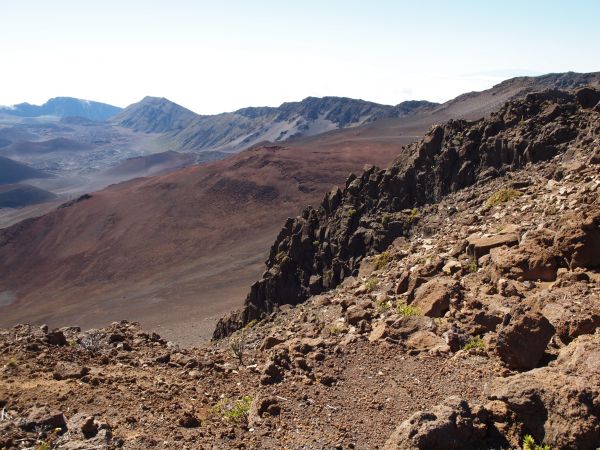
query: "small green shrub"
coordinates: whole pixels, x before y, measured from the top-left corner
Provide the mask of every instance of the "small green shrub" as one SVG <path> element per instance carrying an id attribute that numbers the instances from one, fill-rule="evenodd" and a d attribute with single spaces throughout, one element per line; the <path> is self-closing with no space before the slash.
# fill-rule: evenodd
<path id="1" fill-rule="evenodd" d="M 277 253 L 276 257 L 276 261 L 280 264 L 282 263 L 287 256 L 285 252 L 283 251 L 281 251 Z"/>
<path id="2" fill-rule="evenodd" d="M 319 247 L 320 245 L 320 241 L 318 240 L 314 240 L 312 243 L 314 247 Z"/>
<path id="3" fill-rule="evenodd" d="M 409 214 L 408 216 L 408 220 L 411 224 L 419 218 L 419 213 L 417 209 L 418 208 L 413 208 Z"/>
<path id="4" fill-rule="evenodd" d="M 378 283 L 378 280 L 375 278 L 371 278 L 365 282 L 365 287 L 368 293 L 374 290 Z"/>
<path id="5" fill-rule="evenodd" d="M 348 328 L 346 324 L 342 322 L 336 322 L 330 329 L 331 334 L 334 335 L 338 335 L 346 333 L 348 330 Z"/>
<path id="6" fill-rule="evenodd" d="M 465 265 L 465 268 L 468 272 L 473 273 L 477 272 L 478 268 L 477 262 L 476 261 L 472 261 Z"/>
<path id="7" fill-rule="evenodd" d="M 253 398 L 252 396 L 243 396 L 242 398 L 234 401 L 232 401 L 226 398 L 218 402 L 213 408 L 213 413 L 219 415 L 228 422 L 233 422 L 238 423 L 246 420 L 248 415 Z"/>
<path id="8" fill-rule="evenodd" d="M 258 324 L 258 320 L 254 319 L 250 321 L 244 326 L 244 329 L 248 329 L 253 327 Z"/>
<path id="9" fill-rule="evenodd" d="M 421 313 L 417 308 L 412 306 L 405 303 L 398 303 L 396 309 L 398 314 L 404 317 L 417 316 L 421 315 Z"/>
<path id="10" fill-rule="evenodd" d="M 551 450 L 551 447 L 548 445 L 537 445 L 535 442 L 534 438 L 530 435 L 526 435 L 523 440 L 523 450 Z"/>
<path id="11" fill-rule="evenodd" d="M 392 257 L 390 253 L 386 251 L 375 257 L 375 264 L 374 266 L 375 270 L 379 270 L 385 267 L 392 259 Z"/>
<path id="12" fill-rule="evenodd" d="M 355 216 L 357 212 L 355 209 L 351 208 L 348 211 L 348 217 L 351 218 Z"/>
<path id="13" fill-rule="evenodd" d="M 481 337 L 480 336 L 476 336 L 476 337 L 471 338 L 463 348 L 464 350 L 477 349 L 485 349 L 485 344 Z"/>
<path id="14" fill-rule="evenodd" d="M 392 218 L 393 217 L 389 214 L 385 214 L 382 219 L 382 224 L 384 228 L 387 228 L 388 225 Z"/>
<path id="15" fill-rule="evenodd" d="M 389 300 L 386 298 L 387 299 L 383 299 L 376 302 L 376 308 L 379 314 L 380 313 L 384 313 L 388 311 L 391 307 Z"/>
<path id="16" fill-rule="evenodd" d="M 243 360 L 245 349 L 245 328 L 241 328 L 243 329 L 236 335 L 231 336 L 229 343 L 230 349 L 234 357 L 238 360 L 240 365 L 243 364 Z"/>
<path id="17" fill-rule="evenodd" d="M 13 368 L 17 366 L 17 360 L 15 356 L 9 358 L 6 364 L 6 367 L 11 368 Z"/>
<path id="18" fill-rule="evenodd" d="M 499 205 L 507 202 L 511 200 L 519 197 L 523 195 L 520 191 L 510 188 L 506 188 L 508 189 L 503 189 L 495 193 L 490 197 L 488 199 L 485 204 L 487 207 L 491 207 Z"/>
<path id="19" fill-rule="evenodd" d="M 51 450 L 51 448 L 50 444 L 44 441 L 42 441 L 36 445 L 35 450 Z"/>

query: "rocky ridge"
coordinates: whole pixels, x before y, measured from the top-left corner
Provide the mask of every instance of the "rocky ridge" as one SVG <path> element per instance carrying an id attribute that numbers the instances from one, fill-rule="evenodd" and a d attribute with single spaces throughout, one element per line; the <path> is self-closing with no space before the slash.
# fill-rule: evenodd
<path id="1" fill-rule="evenodd" d="M 452 189 L 441 180 L 459 184 L 454 171 L 415 171 L 416 161 L 428 157 L 437 164 L 451 158 L 444 154 L 461 148 L 460 135 L 496 122 L 453 123 L 435 129 L 398 162 L 396 177 L 405 169 L 433 190 L 417 189 L 404 198 L 415 199 L 411 206 L 390 207 L 394 200 L 379 187 L 386 173 L 369 167 L 368 176 L 353 178 L 329 213 L 308 209 L 307 217 L 291 220 L 298 233 L 311 216 L 329 221 L 329 236 L 353 236 L 362 225 L 363 235 L 375 236 L 356 260 L 344 259 L 344 276 L 334 286 L 318 286 L 314 292 L 300 280 L 290 290 L 293 302 L 270 301 L 256 316 L 242 314 L 222 323 L 220 330 L 232 334 L 201 349 L 181 348 L 124 321 L 103 329 L 83 332 L 75 327 L 52 331 L 24 325 L 0 331 L 0 448 L 30 448 L 43 443 L 55 448 L 338 448 L 382 449 L 522 448 L 525 435 L 558 449 L 595 449 L 600 440 L 600 114 L 596 106 L 600 93 L 587 89 L 574 93 L 548 92 L 510 103 L 494 117 L 514 121 L 477 146 L 480 155 L 504 156 L 498 164 L 473 164 L 471 183 Z M 284 264 L 299 264 L 296 253 L 305 239 L 286 235 L 287 223 L 271 253 Z M 352 206 L 357 222 L 344 228 L 349 232 L 338 230 L 336 223 L 352 223 L 341 212 Z M 425 152 L 436 135 L 443 134 L 445 143 Z M 288 240 L 291 250 L 278 257 L 280 243 Z M 349 186 L 360 179 L 360 186 L 355 194 Z M 303 271 L 288 271 L 287 282 Z M 311 255 L 324 253 L 325 241 Z"/>
<path id="2" fill-rule="evenodd" d="M 319 209 L 307 207 L 299 218 L 288 219 L 272 247 L 262 279 L 253 285 L 242 310 L 221 321 L 218 325 L 214 337 L 219 338 L 268 313 L 278 304 L 296 304 L 313 295 L 336 286 L 345 278 L 356 274 L 363 257 L 383 251 L 394 239 L 407 233 L 413 223 L 412 208 L 438 202 L 446 195 L 476 183 L 480 183 L 538 162 L 549 160 L 575 146 L 589 146 L 597 137 L 597 109 L 598 91 L 585 87 L 575 94 L 554 90 L 529 95 L 524 99 L 510 102 L 488 119 L 471 122 L 456 119 L 432 128 L 422 141 L 407 148 L 395 163 L 383 171 L 371 166 L 359 177 L 351 174 L 343 191 L 336 188 L 326 195 Z"/>

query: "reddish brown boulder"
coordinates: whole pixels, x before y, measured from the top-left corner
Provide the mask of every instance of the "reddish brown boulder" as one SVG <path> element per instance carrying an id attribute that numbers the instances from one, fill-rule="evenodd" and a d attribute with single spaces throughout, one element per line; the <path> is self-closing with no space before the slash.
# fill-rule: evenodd
<path id="1" fill-rule="evenodd" d="M 511 317 L 509 323 L 501 328 L 496 339 L 495 348 L 499 356 L 506 365 L 512 369 L 523 370 L 529 370 L 535 368 L 538 364 L 543 356 L 548 343 L 555 332 L 554 328 L 546 318 L 542 314 L 535 312 L 525 312 L 522 308 L 518 308 L 511 313 Z"/>
<path id="2" fill-rule="evenodd" d="M 498 235 L 480 237 L 475 235 L 467 238 L 468 245 L 467 246 L 467 254 L 476 260 L 482 256 L 490 252 L 491 249 L 503 246 L 516 246 L 519 242 L 519 236 L 515 233 L 509 233 L 505 234 L 496 234 Z"/>
<path id="3" fill-rule="evenodd" d="M 443 276 L 434 278 L 421 286 L 416 291 L 414 300 L 410 305 L 414 307 L 421 313 L 426 316 L 433 317 L 442 317 L 449 308 L 451 298 L 460 295 L 460 291 L 458 283 L 450 277 Z"/>
<path id="4" fill-rule="evenodd" d="M 600 266 L 600 208 L 594 211 L 586 213 L 574 213 L 566 215 L 563 219 L 554 241 L 555 250 L 561 255 L 570 267 L 572 269 L 579 267 L 590 268 L 595 268 Z"/>

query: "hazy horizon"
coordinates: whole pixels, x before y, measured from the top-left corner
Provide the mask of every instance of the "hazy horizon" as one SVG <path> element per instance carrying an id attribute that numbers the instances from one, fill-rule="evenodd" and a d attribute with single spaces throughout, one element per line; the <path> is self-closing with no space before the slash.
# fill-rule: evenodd
<path id="1" fill-rule="evenodd" d="M 148 96 L 164 97 L 200 114 L 213 114 L 251 106 L 278 106 L 285 101 L 298 101 L 309 96 L 335 96 L 357 98 L 384 104 L 397 104 L 406 100 L 446 101 L 462 93 L 486 89 L 508 78 L 566 71 L 591 72 L 600 70 L 598 62 L 592 60 L 600 41 L 600 30 L 595 23 L 600 5 L 581 0 L 568 3 L 548 1 L 541 8 L 533 1 L 518 2 L 513 0 L 494 6 L 467 0 L 450 4 L 441 1 L 415 2 L 375 1 L 367 5 L 355 1 L 286 5 L 268 0 L 249 5 L 237 0 L 218 3 L 175 0 L 167 6 L 158 2 L 133 0 L 124 5 L 114 0 L 89 4 L 68 0 L 49 3 L 37 0 L 26 0 L 4 6 L 0 20 L 0 45 L 5 69 L 0 76 L 4 91 L 0 96 L 1 106 L 22 103 L 41 104 L 53 97 L 64 96 L 86 99 L 124 107 Z"/>

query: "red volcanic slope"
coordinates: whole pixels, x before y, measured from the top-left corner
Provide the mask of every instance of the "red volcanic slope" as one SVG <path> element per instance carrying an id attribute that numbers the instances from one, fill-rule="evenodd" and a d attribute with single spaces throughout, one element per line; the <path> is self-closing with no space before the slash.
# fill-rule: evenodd
<path id="1" fill-rule="evenodd" d="M 127 318 L 141 321 L 151 326 L 161 325 L 168 336 L 176 337 L 187 334 L 200 339 L 210 335 L 214 319 L 241 302 L 250 284 L 260 275 L 262 264 L 271 243 L 286 217 L 297 214 L 305 204 L 317 204 L 332 186 L 343 183 L 350 171 L 360 171 L 366 162 L 385 166 L 400 152 L 402 144 L 412 141 L 412 136 L 397 135 L 374 139 L 363 136 L 366 131 L 353 130 L 349 133 L 333 133 L 318 139 L 295 142 L 285 147 L 268 146 L 247 150 L 229 159 L 184 169 L 162 176 L 135 180 L 110 187 L 78 202 L 35 219 L 30 219 L 0 231 L 0 306 L 0 326 L 8 326 L 18 322 L 46 322 L 53 326 L 72 324 L 98 326 L 117 319 Z"/>

